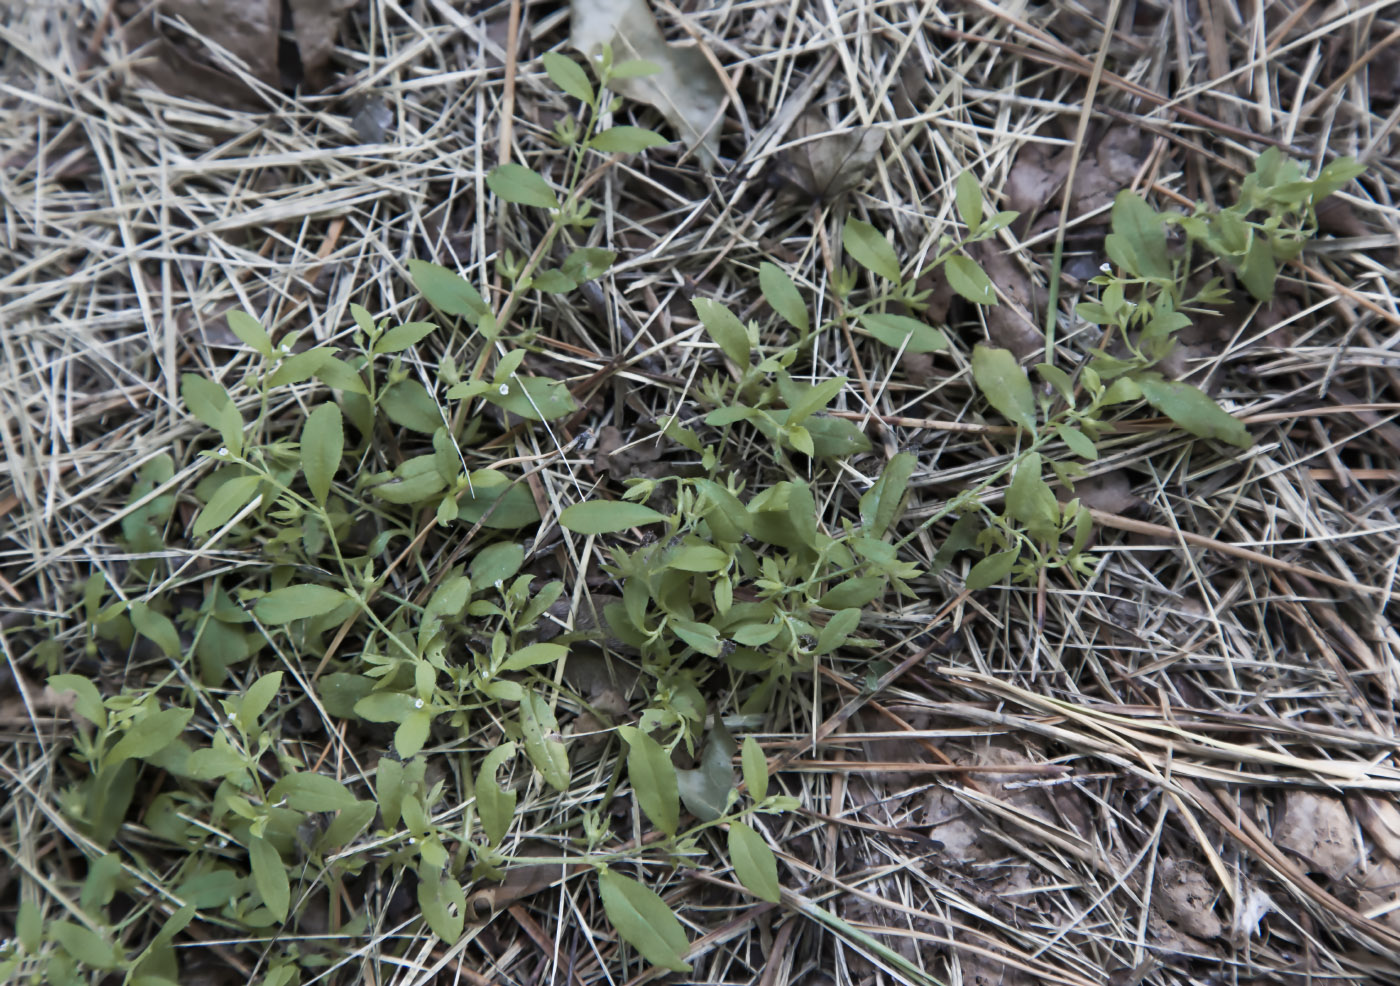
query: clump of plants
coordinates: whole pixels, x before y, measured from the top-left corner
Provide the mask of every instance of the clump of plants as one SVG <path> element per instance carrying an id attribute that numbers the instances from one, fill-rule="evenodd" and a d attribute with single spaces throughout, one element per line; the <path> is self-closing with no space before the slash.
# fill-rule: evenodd
<path id="1" fill-rule="evenodd" d="M 580 410 L 566 383 L 528 371 L 535 335 L 513 318 L 527 296 L 565 294 L 606 272 L 617 256 L 592 240 L 593 207 L 584 196 L 586 167 L 666 142 L 652 130 L 603 122 L 620 107 L 608 84 L 650 69 L 605 55 L 585 68 L 557 54 L 544 56 L 549 77 L 583 109 L 554 127 L 562 155 L 557 186 L 523 164 L 501 165 L 486 182 L 500 200 L 540 211 L 545 231 L 528 258 L 504 254 L 497 264 L 508 290 L 496 305 L 454 270 L 411 261 L 411 279 L 437 319 L 400 322 L 353 305 L 348 347 L 312 346 L 238 311 L 227 322 L 248 350 L 240 375 L 183 377 L 184 407 L 209 430 L 195 440 L 208 471 L 182 495 L 151 495 L 175 475 L 173 459 L 155 460 L 142 474 L 123 533 L 135 551 L 152 552 L 172 538 L 177 505 L 198 503 L 188 536 L 202 556 L 238 559 L 194 575 L 134 566 L 135 589 L 93 575 L 81 603 L 91 651 L 145 649 L 158 672 L 105 696 L 89 674 L 55 673 L 49 684 L 74 694 L 83 723 L 66 758 L 61 807 L 89 859 L 79 899 L 65 914 L 21 904 L 18 950 L 0 970 L 52 983 L 81 982 L 83 969 L 130 969 L 134 982 L 177 982 L 176 937 L 196 919 L 235 935 L 276 935 L 314 898 L 337 910 L 349 886 L 410 881 L 423 925 L 446 942 L 457 941 L 469 919 L 467 886 L 524 864 L 563 863 L 589 871 L 612 926 L 648 963 L 684 972 L 689 940 L 675 912 L 636 872 L 701 865 L 725 831 L 722 865 L 756 898 L 777 903 L 783 892 L 762 817 L 798 807 L 775 783 L 759 741 L 725 723 L 759 723 L 777 696 L 838 652 L 873 644 L 870 615 L 924 574 L 900 550 L 920 531 L 956 516 L 945 547 L 981 549 L 965 580 L 974 589 L 1059 568 L 1088 573 L 1089 510 L 1057 496 L 1045 472 L 1069 489 L 1112 426 L 1109 414 L 1145 402 L 1192 435 L 1248 447 L 1246 429 L 1200 390 L 1155 370 L 1190 319 L 1226 298 L 1220 277 L 1197 287 L 1202 267 L 1224 264 L 1261 301 L 1316 227 L 1315 205 L 1360 170 L 1338 161 L 1311 180 L 1272 152 L 1261 156 L 1233 207 L 1165 215 L 1126 191 L 1116 201 L 1097 298 L 1077 308 L 1104 336 L 1080 366 L 1036 365 L 1037 385 L 1009 351 L 977 345 L 970 352 L 971 379 L 989 407 L 1014 427 L 1012 455 L 914 530 L 899 531 L 918 458 L 902 451 L 880 465 L 855 503 L 832 504 L 817 483 L 822 468 L 868 454 L 871 443 L 852 421 L 826 413 L 848 387 L 845 378 L 811 379 L 814 341 L 844 326 L 895 351 L 936 353 L 954 343 L 917 315 L 928 305 L 917 281 L 936 267 L 967 302 L 995 305 L 997 291 L 965 247 L 996 236 L 1016 215 L 984 213 L 982 190 L 968 173 L 954 183 L 963 236 L 943 238 L 933 257 L 906 275 L 892 245 L 869 223 L 848 219 L 841 243 L 869 280 L 842 268 L 825 322 L 814 323 L 799 287 L 774 263 L 760 265 L 758 286 L 783 325 L 773 332 L 704 297 L 694 310 L 722 366 L 701 380 L 696 418 L 668 413 L 658 432 L 699 462 L 664 478 L 632 480 L 621 499 L 583 495 L 555 516 L 541 512 L 530 478 L 569 454 L 555 429 Z M 586 785 L 567 724 L 592 708 L 563 673 L 588 635 L 544 632 L 576 594 L 578 571 L 540 575 L 538 531 L 556 523 L 578 539 L 601 539 L 616 594 L 591 642 L 626 647 L 641 687 L 629 720 L 612 722 Z M 523 806 L 552 792 L 574 808 L 550 824 L 557 857 L 519 853 Z M 294 717 L 334 737 L 351 728 L 383 740 L 372 763 L 341 742 L 333 771 L 290 734 Z M 261 968 L 262 982 L 286 986 L 336 960 L 293 943 Z M 736 445 L 745 434 L 763 438 L 778 477 L 760 489 L 735 469 Z M 609 806 L 627 789 L 651 829 L 630 839 L 615 831 Z M 501 455 L 508 438 L 537 428 L 545 456 Z M 109 907 L 115 894 L 146 884 L 141 905 L 118 916 Z M 370 936 L 369 915 L 356 912 L 334 929 L 347 939 Z M 414 352 L 435 343 L 443 352 L 431 374 Z M 131 930 L 153 920 L 161 931 L 138 944 Z M 137 842 L 162 868 L 133 862 Z"/>

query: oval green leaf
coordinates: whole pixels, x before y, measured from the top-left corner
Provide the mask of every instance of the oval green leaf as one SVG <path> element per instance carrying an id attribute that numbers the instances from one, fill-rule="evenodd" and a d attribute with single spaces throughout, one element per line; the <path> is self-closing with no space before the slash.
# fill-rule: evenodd
<path id="1" fill-rule="evenodd" d="M 776 864 L 776 858 L 762 837 L 745 823 L 735 820 L 730 825 L 728 836 L 728 848 L 734 871 L 741 883 L 757 897 L 773 903 L 780 903 L 781 896 Z"/>
<path id="2" fill-rule="evenodd" d="M 572 532 L 585 535 L 614 533 L 649 524 L 667 521 L 667 516 L 645 505 L 622 501 L 595 500 L 569 506 L 560 514 L 559 524 Z"/>
<path id="3" fill-rule="evenodd" d="M 660 896 L 636 881 L 611 870 L 605 870 L 598 875 L 599 890 L 606 914 L 620 936 L 631 945 L 650 963 L 677 972 L 688 972 L 692 967 L 683 959 L 689 944 L 679 920 Z"/>

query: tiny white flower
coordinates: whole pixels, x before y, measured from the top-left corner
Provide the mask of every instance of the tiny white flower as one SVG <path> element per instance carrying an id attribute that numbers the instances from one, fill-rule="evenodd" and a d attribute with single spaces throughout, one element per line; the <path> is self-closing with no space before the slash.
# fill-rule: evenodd
<path id="1" fill-rule="evenodd" d="M 290 353 L 290 346 L 285 343 L 280 345 L 280 352 L 285 355 Z"/>
<path id="2" fill-rule="evenodd" d="M 1110 262 L 1105 262 L 1100 265 L 1100 271 L 1106 274 L 1110 274 L 1112 269 Z"/>
<path id="3" fill-rule="evenodd" d="M 416 844 L 416 837 L 409 836 L 407 841 L 410 846 Z"/>
<path id="4" fill-rule="evenodd" d="M 424 701 L 421 699 L 416 699 L 414 703 L 415 709 L 421 709 L 424 705 Z"/>
<path id="5" fill-rule="evenodd" d="M 218 450 L 217 455 L 221 457 L 225 457 L 229 455 L 229 450 L 225 447 L 220 447 Z"/>
<path id="6" fill-rule="evenodd" d="M 499 388 L 499 393 L 503 396 L 509 395 L 510 391 L 509 386 L 510 385 L 502 383 Z"/>

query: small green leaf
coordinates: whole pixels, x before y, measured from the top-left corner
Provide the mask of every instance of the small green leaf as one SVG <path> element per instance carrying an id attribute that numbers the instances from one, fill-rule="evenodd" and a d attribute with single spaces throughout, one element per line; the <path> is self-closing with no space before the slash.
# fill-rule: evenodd
<path id="1" fill-rule="evenodd" d="M 1098 451 L 1093 441 L 1078 429 L 1067 425 L 1063 425 L 1057 429 L 1056 434 L 1070 449 L 1073 453 L 1081 457 L 1092 461 L 1098 459 Z"/>
<path id="2" fill-rule="evenodd" d="M 765 299 L 773 310 L 788 323 L 804 334 L 810 330 L 809 313 L 798 289 L 787 273 L 772 263 L 765 261 L 760 263 L 759 272 L 760 288 Z"/>
<path id="3" fill-rule="evenodd" d="M 491 845 L 499 845 L 507 833 L 515 811 L 517 796 L 514 791 L 506 791 L 499 786 L 496 779 L 498 769 L 516 755 L 516 743 L 508 742 L 497 747 L 483 759 L 480 771 L 476 780 L 475 793 L 477 812 L 484 830 Z"/>
<path id="4" fill-rule="evenodd" d="M 1169 277 L 1172 271 L 1167 252 L 1166 236 L 1163 217 L 1150 207 L 1142 197 L 1125 189 L 1116 196 L 1111 215 L 1112 231 L 1122 238 L 1140 267 L 1142 274 L 1152 277 Z"/>
<path id="5" fill-rule="evenodd" d="M 1190 433 L 1205 438 L 1218 439 L 1243 448 L 1250 448 L 1252 441 L 1245 426 L 1221 408 L 1207 395 L 1192 385 L 1178 381 L 1167 381 L 1154 374 L 1145 374 L 1134 378 L 1148 403 Z"/>
<path id="6" fill-rule="evenodd" d="M 179 658 L 183 652 L 178 633 L 172 621 L 164 615 L 150 608 L 146 603 L 137 601 L 130 604 L 128 611 L 133 628 L 143 636 L 153 641 L 168 658 Z"/>
<path id="7" fill-rule="evenodd" d="M 1058 394 L 1073 407 L 1074 401 L 1074 391 L 1072 379 L 1063 369 L 1048 363 L 1040 363 L 1035 368 L 1038 374 L 1055 389 Z"/>
<path id="8" fill-rule="evenodd" d="M 670 143 L 668 139 L 656 132 L 645 128 L 627 125 L 618 125 L 603 131 L 590 139 L 589 145 L 592 149 L 606 153 L 637 153 L 652 147 L 660 146 Z"/>
<path id="9" fill-rule="evenodd" d="M 762 837 L 744 822 L 734 820 L 730 825 L 728 836 L 728 850 L 735 874 L 743 885 L 756 896 L 772 903 L 780 903 L 781 895 L 777 873 L 776 858 Z"/>
<path id="10" fill-rule="evenodd" d="M 980 590 L 1000 582 L 1011 570 L 1018 559 L 1020 551 L 1018 548 L 993 554 L 982 559 L 973 566 L 966 579 L 966 587 L 970 590 Z"/>
<path id="11" fill-rule="evenodd" d="M 1042 478 L 1042 460 L 1040 454 L 1032 452 L 1026 455 L 1017 466 L 1012 482 L 1008 486 L 1005 502 L 1007 515 L 1022 523 L 1033 537 L 1048 542 L 1057 540 L 1060 515 L 1058 503 L 1052 491 Z"/>
<path id="12" fill-rule="evenodd" d="M 813 653 L 820 655 L 829 654 L 841 647 L 859 625 L 861 610 L 853 607 L 838 611 L 830 617 L 826 626 L 821 630 Z"/>
<path id="13" fill-rule="evenodd" d="M 193 416 L 207 426 L 216 430 L 220 429 L 226 409 L 232 406 L 232 400 L 224 388 L 216 382 L 194 373 L 184 373 L 181 377 L 181 398 L 186 407 Z"/>
<path id="14" fill-rule="evenodd" d="M 464 928 L 466 912 L 465 894 L 462 887 L 456 880 L 436 869 L 426 867 L 419 875 L 417 894 L 420 909 L 429 928 L 448 945 L 455 944 L 460 937 Z"/>
<path id="15" fill-rule="evenodd" d="M 926 353 L 946 350 L 948 344 L 945 333 L 916 318 L 894 314 L 868 313 L 858 316 L 859 325 L 872 336 L 891 348 L 898 349 L 902 347 L 906 353 Z"/>
<path id="16" fill-rule="evenodd" d="M 722 352 L 743 370 L 748 367 L 750 358 L 750 341 L 745 327 L 727 307 L 710 299 L 694 298 L 692 303 L 701 321 L 710 336 L 719 346 Z"/>
<path id="17" fill-rule="evenodd" d="M 229 327 L 237 337 L 252 349 L 270 360 L 274 354 L 273 344 L 267 332 L 257 319 L 243 311 L 230 310 L 226 315 Z"/>
<path id="18" fill-rule="evenodd" d="M 635 880 L 611 870 L 604 870 L 598 874 L 599 893 L 609 920 L 622 938 L 630 944 L 648 961 L 655 965 L 678 972 L 688 972 L 692 967 L 683 959 L 689 945 L 680 922 L 661 897 Z"/>
<path id="19" fill-rule="evenodd" d="M 510 578 L 520 570 L 524 560 L 524 547 L 517 542 L 507 541 L 492 544 L 478 552 L 469 565 L 470 578 L 477 587 L 484 588 Z"/>
<path id="20" fill-rule="evenodd" d="M 978 263 L 969 257 L 958 255 L 947 257 L 945 264 L 945 274 L 949 284 L 957 294 L 974 303 L 989 306 L 999 303 L 991 281 Z"/>
<path id="21" fill-rule="evenodd" d="M 577 534 L 590 535 L 613 533 L 644 525 L 667 521 L 668 517 L 651 508 L 640 504 L 623 501 L 594 500 L 572 505 L 561 513 L 559 520 L 561 526 Z"/>
<path id="22" fill-rule="evenodd" d="M 1313 197 L 1316 202 L 1340 190 L 1356 178 L 1365 173 L 1366 166 L 1349 157 L 1340 157 L 1323 167 L 1313 183 Z"/>
<path id="23" fill-rule="evenodd" d="M 721 646 L 717 631 L 709 625 L 682 619 L 672 619 L 670 626 L 678 638 L 688 645 L 711 657 L 719 657 Z"/>
<path id="24" fill-rule="evenodd" d="M 502 666 L 506 671 L 518 671 L 541 665 L 554 665 L 564 658 L 568 651 L 567 646 L 550 643 L 534 643 L 517 649 L 508 656 Z"/>
<path id="25" fill-rule="evenodd" d="M 615 63 L 609 73 L 609 78 L 613 80 L 634 78 L 657 74 L 662 71 L 662 67 L 654 62 L 643 59 L 630 59 Z"/>
<path id="26" fill-rule="evenodd" d="M 315 376 L 329 387 L 350 394 L 368 396 L 368 391 L 360 374 L 349 364 L 333 357 L 322 362 L 316 371 Z"/>
<path id="27" fill-rule="evenodd" d="M 104 768 L 113 767 L 129 759 L 144 759 L 158 754 L 178 738 L 192 715 L 192 710 L 175 708 L 147 714 L 138 719 L 112 748 L 103 759 Z"/>
<path id="28" fill-rule="evenodd" d="M 16 936 L 22 948 L 31 955 L 36 955 L 42 943 L 43 919 L 38 906 L 32 899 L 24 898 L 19 903 L 16 921 Z"/>
<path id="29" fill-rule="evenodd" d="M 274 671 L 263 675 L 248 688 L 239 705 L 239 717 L 244 728 L 251 730 L 257 726 L 259 719 L 279 692 L 283 678 L 283 671 Z"/>
<path id="30" fill-rule="evenodd" d="M 1277 276 L 1273 252 L 1264 236 L 1255 230 L 1243 263 L 1238 272 L 1241 281 L 1253 297 L 1266 303 L 1272 300 Z"/>
<path id="31" fill-rule="evenodd" d="M 679 800 L 676 773 L 668 752 L 646 733 L 633 726 L 619 726 L 618 731 L 629 747 L 627 760 L 628 776 L 639 806 L 654 825 L 668 835 L 675 836 L 679 822 Z"/>
<path id="32" fill-rule="evenodd" d="M 514 375 L 509 382 L 504 382 L 485 392 L 483 398 L 498 407 L 531 421 L 552 420 L 574 412 L 578 407 L 565 383 L 541 377 Z"/>
<path id="33" fill-rule="evenodd" d="M 846 580 L 828 591 L 817 601 L 817 605 L 826 609 L 837 610 L 862 607 L 882 595 L 884 590 L 884 579 L 872 576 Z"/>
<path id="34" fill-rule="evenodd" d="M 105 727 L 107 723 L 106 711 L 99 691 L 94 683 L 86 677 L 76 674 L 59 674 L 48 677 L 48 685 L 57 692 L 73 691 L 76 697 L 74 707 L 77 713 L 90 722 L 99 727 Z"/>
<path id="35" fill-rule="evenodd" d="M 375 355 L 393 354 L 401 352 L 416 344 L 437 329 L 437 324 L 429 322 L 411 322 L 390 329 L 375 342 L 372 351 Z"/>
<path id="36" fill-rule="evenodd" d="M 536 272 L 531 281 L 531 287 L 546 293 L 561 294 L 567 293 L 577 288 L 579 282 L 558 269 L 544 269 Z"/>
<path id="37" fill-rule="evenodd" d="M 900 266 L 892 246 L 874 226 L 852 217 L 847 219 L 843 227 L 842 242 L 849 255 L 864 267 L 892 284 L 901 284 Z"/>
<path id="38" fill-rule="evenodd" d="M 280 923 L 287 919 L 290 903 L 290 888 L 287 870 L 275 848 L 264 837 L 252 836 L 247 844 L 254 883 L 262 902 Z"/>
<path id="39" fill-rule="evenodd" d="M 102 936 L 91 930 L 75 923 L 64 921 L 54 921 L 49 924 L 47 931 L 73 959 L 91 968 L 103 970 L 117 969 L 121 961 L 115 947 Z"/>
<path id="40" fill-rule="evenodd" d="M 790 405 L 786 424 L 791 427 L 802 423 L 813 414 L 825 409 L 830 402 L 841 393 L 847 382 L 846 377 L 834 377 L 804 389 Z"/>
<path id="41" fill-rule="evenodd" d="M 327 812 L 353 807 L 359 802 L 342 783 L 326 775 L 309 772 L 296 772 L 284 776 L 269 789 L 268 800 L 275 804 L 285 798 L 286 806 L 298 811 Z"/>
<path id="42" fill-rule="evenodd" d="M 677 771 L 677 783 L 682 803 L 700 822 L 711 822 L 720 819 L 726 811 L 734 785 L 733 756 L 737 749 L 731 736 L 721 720 L 716 720 L 706 741 L 698 766 L 693 769 Z"/>
<path id="43" fill-rule="evenodd" d="M 597 247 L 581 247 L 571 252 L 565 260 L 561 268 L 562 272 L 579 283 L 583 283 L 595 279 L 607 271 L 616 260 L 617 255 L 615 251 Z"/>
<path id="44" fill-rule="evenodd" d="M 331 612 L 351 599 L 342 590 L 311 584 L 299 584 L 272 591 L 258 599 L 254 606 L 254 615 L 262 622 L 271 625 L 282 625 L 298 619 L 317 617 Z"/>
<path id="45" fill-rule="evenodd" d="M 556 52 L 546 52 L 541 59 L 550 78 L 559 89 L 583 103 L 591 107 L 595 100 L 594 90 L 583 68 L 574 60 Z"/>
<path id="46" fill-rule="evenodd" d="M 882 537 L 896 518 L 909 486 L 917 461 L 913 454 L 902 452 L 892 457 L 877 481 L 860 499 L 860 513 L 862 524 L 871 536 Z"/>
<path id="47" fill-rule="evenodd" d="M 313 496 L 319 505 L 325 506 L 334 476 L 339 467 L 344 448 L 344 434 L 342 416 L 339 407 L 333 403 L 328 402 L 319 406 L 308 416 L 302 431 L 301 450 L 303 472 Z"/>
<path id="48" fill-rule="evenodd" d="M 1028 377 L 1011 352 L 1005 349 L 988 347 L 979 344 L 975 347 L 972 359 L 972 371 L 975 382 L 988 402 L 1007 419 L 1031 432 L 1036 428 L 1036 408 L 1034 396 Z"/>
<path id="49" fill-rule="evenodd" d="M 401 723 L 416 710 L 421 708 L 421 699 L 405 693 L 380 691 L 369 694 L 354 703 L 353 710 L 356 715 L 369 721 Z"/>
<path id="50" fill-rule="evenodd" d="M 741 755 L 743 776 L 750 796 L 755 802 L 761 802 L 768 796 L 769 776 L 765 757 L 760 746 L 752 736 L 747 736 L 743 744 Z"/>
<path id="51" fill-rule="evenodd" d="M 491 191 L 504 201 L 555 210 L 560 206 L 557 197 L 543 177 L 525 166 L 513 162 L 496 167 L 487 177 L 487 184 Z"/>
<path id="52" fill-rule="evenodd" d="M 402 380 L 392 385 L 380 396 L 379 406 L 394 423 L 421 433 L 431 435 L 444 424 L 442 413 L 437 404 L 421 382 L 414 380 Z"/>
<path id="53" fill-rule="evenodd" d="M 447 314 L 471 319 L 473 323 L 489 313 L 489 309 L 480 293 L 471 284 L 454 272 L 439 265 L 419 260 L 409 260 L 408 265 L 411 278 L 415 286 L 432 306 Z"/>
<path id="54" fill-rule="evenodd" d="M 709 545 L 690 545 L 682 547 L 667 559 L 666 567 L 682 571 L 705 573 L 721 571 L 727 568 L 731 560 L 729 553 Z"/>
<path id="55" fill-rule="evenodd" d="M 401 757 L 407 758 L 415 756 L 424 746 L 428 738 L 434 714 L 429 708 L 416 709 L 404 718 L 395 731 L 394 746 Z"/>
<path id="56" fill-rule="evenodd" d="M 558 738 L 558 723 L 548 702 L 534 692 L 526 692 L 522 697 L 519 708 L 521 729 L 527 756 L 545 779 L 557 791 L 563 792 L 568 789 L 570 769 L 566 748 Z"/>
<path id="57" fill-rule="evenodd" d="M 968 170 L 961 173 L 956 180 L 955 189 L 955 203 L 959 216 L 969 229 L 969 233 L 976 233 L 981 224 L 983 213 L 983 201 L 980 185 L 972 172 Z"/>
<path id="58" fill-rule="evenodd" d="M 228 479 L 218 487 L 196 519 L 191 532 L 194 537 L 199 538 L 211 533 L 229 521 L 253 499 L 259 486 L 264 480 L 256 474 Z"/>
<path id="59" fill-rule="evenodd" d="M 268 377 L 267 386 L 273 388 L 302 382 L 316 375 L 326 363 L 333 359 L 332 351 L 327 348 L 316 348 L 284 358 L 274 372 Z"/>
<path id="60" fill-rule="evenodd" d="M 512 530 L 538 522 L 540 515 L 528 487 L 521 482 L 513 482 L 508 474 L 499 470 L 478 470 L 470 473 L 471 487 L 458 501 L 458 520 L 471 524 L 482 523 L 485 527 L 501 530 Z"/>
<path id="61" fill-rule="evenodd" d="M 812 437 L 816 456 L 821 457 L 838 458 L 868 452 L 871 448 L 870 441 L 855 422 L 843 418 L 827 417 L 818 415 L 805 420 L 804 426 Z"/>

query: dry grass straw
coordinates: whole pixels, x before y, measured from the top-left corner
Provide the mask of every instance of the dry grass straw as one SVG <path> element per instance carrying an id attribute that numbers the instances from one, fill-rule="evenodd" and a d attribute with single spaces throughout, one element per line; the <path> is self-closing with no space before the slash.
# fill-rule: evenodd
<path id="1" fill-rule="evenodd" d="M 790 892 L 781 907 L 749 906 L 725 871 L 650 875 L 690 924 L 695 982 L 776 984 L 914 981 L 997 983 L 1400 981 L 1395 809 L 1400 641 L 1392 621 L 1399 543 L 1397 371 L 1395 5 L 1388 3 L 1115 3 L 1111 34 L 1102 3 L 769 3 L 656 5 L 667 36 L 704 43 L 728 72 L 727 164 L 711 175 L 663 156 L 622 162 L 595 177 L 600 241 L 620 248 L 621 264 L 579 305 L 516 313 L 540 325 L 551 372 L 601 385 L 590 420 L 640 440 L 664 414 L 686 409 L 700 356 L 686 298 L 694 290 L 755 313 L 757 262 L 776 258 L 813 297 L 829 285 L 847 212 L 892 232 L 902 256 L 923 256 L 951 223 L 951 180 L 970 167 L 996 202 L 1031 145 L 1087 163 L 1110 128 L 1141 131 L 1151 142 L 1132 183 L 1162 200 L 1219 199 L 1262 146 L 1284 144 L 1315 164 L 1336 153 L 1363 155 L 1372 175 L 1343 196 L 1366 230 L 1341 234 L 1286 272 L 1300 303 L 1281 333 L 1250 310 L 1201 356 L 1197 370 L 1251 426 L 1256 447 L 1240 456 L 1158 426 L 1119 428 L 1092 472 L 1129 488 L 1128 500 L 1101 508 L 1093 577 L 963 595 L 953 573 L 921 581 L 922 602 L 885 615 L 886 653 L 839 662 L 781 700 L 764 741 L 790 768 L 780 779 L 808 810 L 769 826 Z M 149 498 L 189 486 L 196 425 L 181 411 L 177 379 L 189 370 L 236 382 L 248 365 L 219 316 L 232 306 L 330 343 L 346 333 L 348 303 L 407 317 L 414 303 L 404 261 L 431 258 L 492 284 L 498 250 L 530 251 L 536 219 L 496 209 L 482 179 L 507 157 L 550 169 L 549 123 L 566 107 L 535 59 L 567 36 L 567 18 L 550 5 L 503 3 L 469 16 L 446 3 L 367 0 L 338 51 L 345 82 L 331 95 L 292 98 L 269 90 L 257 112 L 174 98 L 142 83 L 114 31 L 90 64 L 83 49 L 103 4 L 26 5 L 1 30 L 0 309 L 4 639 L 14 692 L 3 726 L 23 739 L 3 749 L 5 887 L 54 879 L 51 861 L 82 841 L 58 812 L 54 765 L 63 737 L 44 696 L 32 624 L 54 625 L 60 648 L 81 648 L 74 589 L 94 570 L 116 575 L 131 560 L 118 536 L 138 470 L 165 452 L 179 467 Z M 376 910 L 373 939 L 338 956 L 326 982 L 645 982 L 650 974 L 622 966 L 589 884 L 557 876 L 448 950 L 421 935 L 390 962 L 385 950 L 410 924 Z M 818 373 L 851 377 L 840 411 L 864 423 L 879 449 L 919 452 L 911 517 L 926 516 L 998 460 L 997 429 L 974 416 L 963 357 L 929 366 L 833 335 L 820 343 Z M 867 183 L 843 200 L 790 204 L 768 181 L 804 145 L 788 131 L 807 112 L 836 133 L 874 127 L 884 135 Z M 1041 230 L 1010 229 L 1000 242 L 1041 321 L 1054 239 L 1094 265 L 1102 208 Z M 590 485 L 582 450 L 542 459 L 575 435 L 535 432 L 494 453 L 542 460 L 531 486 L 547 514 Z M 884 459 L 880 455 L 813 477 L 830 518 L 848 512 Z M 539 829 L 600 793 L 612 767 L 604 763 L 563 802 L 539 793 L 521 808 Z M 1058 358 L 1072 364 L 1086 347 L 1073 285 L 1060 294 Z M 365 755 L 329 733 L 313 751 L 345 778 L 365 776 Z M 349 106 L 381 99 L 393 120 L 377 143 L 353 135 Z M 211 939 L 194 961 L 250 970 L 257 955 Z M 1350 866 L 1299 841 L 1335 822 Z M 404 568 L 398 591 L 416 593 L 444 554 Z M 199 562 L 234 574 L 258 559 L 214 549 Z M 975 312 L 962 315 L 960 353 L 985 335 Z M 931 563 L 942 529 L 912 545 Z M 751 447 L 752 486 L 772 479 Z M 163 571 L 179 570 L 189 551 L 171 548 Z"/>

